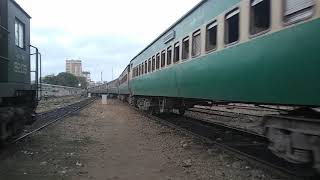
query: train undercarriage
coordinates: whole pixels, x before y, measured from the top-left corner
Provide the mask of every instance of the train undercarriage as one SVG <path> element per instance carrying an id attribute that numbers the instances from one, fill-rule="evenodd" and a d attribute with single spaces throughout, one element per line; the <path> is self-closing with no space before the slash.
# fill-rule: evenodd
<path id="1" fill-rule="evenodd" d="M 35 109 L 37 101 L 35 99 L 35 91 L 24 91 L 23 95 L 16 97 L 6 98 L 2 98 L 0 102 L 0 143 L 2 143 L 8 140 L 9 138 L 19 134 L 22 131 L 26 124 L 32 124 L 35 120 Z"/>
<path id="2" fill-rule="evenodd" d="M 286 160 L 292 163 L 299 164 L 312 164 L 315 169 L 320 173 L 320 117 L 318 113 L 310 111 L 313 115 L 311 117 L 303 115 L 299 115 L 295 113 L 291 113 L 284 115 L 269 115 L 264 117 L 262 126 L 263 126 L 265 135 L 270 141 L 269 149 L 277 156 Z"/>
<path id="3" fill-rule="evenodd" d="M 320 113 L 311 109 L 305 108 L 302 109 L 294 110 L 284 114 L 267 115 L 263 117 L 261 126 L 264 130 L 264 135 L 270 140 L 269 148 L 275 155 L 289 162 L 296 164 L 302 164 L 312 165 L 320 174 Z M 120 100 L 127 100 L 129 104 L 149 113 L 153 114 L 168 113 L 177 110 L 181 116 L 183 115 L 187 109 L 194 107 L 196 105 L 207 106 L 211 106 L 214 104 L 227 104 L 224 102 L 213 102 L 200 100 L 177 98 L 156 97 L 136 96 L 122 96 Z"/>

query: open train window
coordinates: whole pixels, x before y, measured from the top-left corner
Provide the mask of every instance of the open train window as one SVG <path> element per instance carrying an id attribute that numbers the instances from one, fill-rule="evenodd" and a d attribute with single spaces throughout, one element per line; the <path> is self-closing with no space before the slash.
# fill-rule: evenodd
<path id="1" fill-rule="evenodd" d="M 180 59 L 180 45 L 178 41 L 174 46 L 174 55 L 173 62 L 175 63 L 179 61 Z"/>
<path id="2" fill-rule="evenodd" d="M 158 70 L 160 67 L 160 54 L 159 52 L 156 56 L 156 69 Z"/>
<path id="3" fill-rule="evenodd" d="M 189 58 L 189 56 L 190 52 L 189 54 L 190 42 L 189 37 L 187 37 L 183 39 L 182 46 L 182 59 L 184 60 Z"/>
<path id="4" fill-rule="evenodd" d="M 152 71 L 156 70 L 155 69 L 155 56 L 153 56 L 152 59 Z"/>
<path id="5" fill-rule="evenodd" d="M 217 21 L 213 22 L 207 25 L 206 30 L 206 51 L 211 51 L 217 48 Z"/>
<path id="6" fill-rule="evenodd" d="M 142 63 L 141 68 L 141 73 L 143 76 L 144 72 L 144 63 Z"/>
<path id="7" fill-rule="evenodd" d="M 23 49 L 25 48 L 25 26 L 20 20 L 16 19 L 15 22 L 15 45 Z"/>
<path id="8" fill-rule="evenodd" d="M 238 41 L 239 40 L 240 28 L 239 29 L 240 24 L 240 20 L 239 15 L 240 11 L 237 7 L 237 9 L 233 10 L 226 15 L 225 20 L 225 43 L 228 44 L 234 43 Z"/>
<path id="9" fill-rule="evenodd" d="M 250 34 L 253 35 L 263 32 L 269 29 L 270 27 L 271 12 L 270 5 L 270 0 L 251 0 L 251 5 L 250 24 Z"/>
<path id="10" fill-rule="evenodd" d="M 165 59 L 166 55 L 165 50 L 161 52 L 161 67 L 163 68 L 165 65 Z"/>
<path id="11" fill-rule="evenodd" d="M 193 32 L 192 41 L 192 55 L 193 57 L 198 56 L 201 54 L 201 31 L 199 30 L 197 31 L 194 33 Z"/>
<path id="12" fill-rule="evenodd" d="M 145 73 L 146 75 L 148 71 L 147 66 L 147 59 L 145 62 L 145 66 L 144 64 L 145 68 Z"/>
<path id="13" fill-rule="evenodd" d="M 141 63 L 138 68 L 138 76 L 142 75 L 141 74 Z"/>
<path id="14" fill-rule="evenodd" d="M 170 46 L 167 50 L 167 65 L 170 65 L 172 61 L 172 47 Z"/>
<path id="15" fill-rule="evenodd" d="M 285 0 L 284 5 L 284 21 L 287 23 L 291 23 L 306 19 L 307 18 L 311 17 L 313 13 L 314 0 Z"/>
<path id="16" fill-rule="evenodd" d="M 135 76 L 135 68 L 133 68 L 133 79 Z"/>
<path id="17" fill-rule="evenodd" d="M 149 58 L 148 63 L 148 71 L 150 74 L 151 70 L 151 58 Z"/>

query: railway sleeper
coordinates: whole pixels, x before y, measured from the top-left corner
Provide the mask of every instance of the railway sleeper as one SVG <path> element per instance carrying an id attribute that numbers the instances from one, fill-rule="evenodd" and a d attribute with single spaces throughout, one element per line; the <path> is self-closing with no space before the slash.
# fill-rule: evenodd
<path id="1" fill-rule="evenodd" d="M 319 119 L 311 119 L 299 117 L 295 117 L 275 115 L 269 115 L 264 117 L 263 125 L 265 134 L 270 141 L 269 149 L 277 156 L 286 160 L 292 163 L 299 164 L 311 164 L 320 174 L 320 123 Z"/>

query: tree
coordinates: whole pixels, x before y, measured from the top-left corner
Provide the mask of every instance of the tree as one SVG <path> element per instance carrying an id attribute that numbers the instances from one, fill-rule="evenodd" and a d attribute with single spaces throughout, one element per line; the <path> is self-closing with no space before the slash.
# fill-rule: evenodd
<path id="1" fill-rule="evenodd" d="M 59 73 L 56 77 L 56 79 L 58 83 L 58 85 L 66 86 L 75 87 L 79 87 L 79 82 L 77 77 L 72 74 L 63 72 L 61 73 Z"/>
<path id="2" fill-rule="evenodd" d="M 56 80 L 56 77 L 53 75 L 49 75 L 47 76 L 46 76 L 42 79 L 42 83 L 50 84 L 57 85 L 58 84 Z"/>
<path id="3" fill-rule="evenodd" d="M 87 87 L 87 83 L 85 78 L 83 77 L 77 77 L 72 74 L 63 72 L 61 73 L 60 73 L 56 76 L 52 75 L 44 77 L 43 82 L 44 83 L 56 85 L 66 86 L 73 87 L 79 87 L 79 84 L 81 88 L 85 88 Z"/>
<path id="4" fill-rule="evenodd" d="M 81 88 L 86 89 L 88 85 L 87 79 L 84 77 L 78 77 L 78 79 L 80 83 Z"/>

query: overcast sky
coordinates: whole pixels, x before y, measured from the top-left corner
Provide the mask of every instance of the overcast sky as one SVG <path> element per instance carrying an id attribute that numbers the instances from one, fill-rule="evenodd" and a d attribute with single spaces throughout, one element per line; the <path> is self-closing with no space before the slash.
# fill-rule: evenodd
<path id="1" fill-rule="evenodd" d="M 31 25 L 31 43 L 39 48 L 43 55 L 43 74 L 46 75 L 65 71 L 65 59 L 81 59 L 83 63 L 83 70 L 91 72 L 92 79 L 96 81 L 100 80 L 100 72 L 103 71 L 103 81 L 110 81 L 112 78 L 112 68 L 116 79 L 132 58 L 159 35 L 201 0 L 92 0 L 88 1 L 80 0 L 15 0 L 32 16 Z"/>

